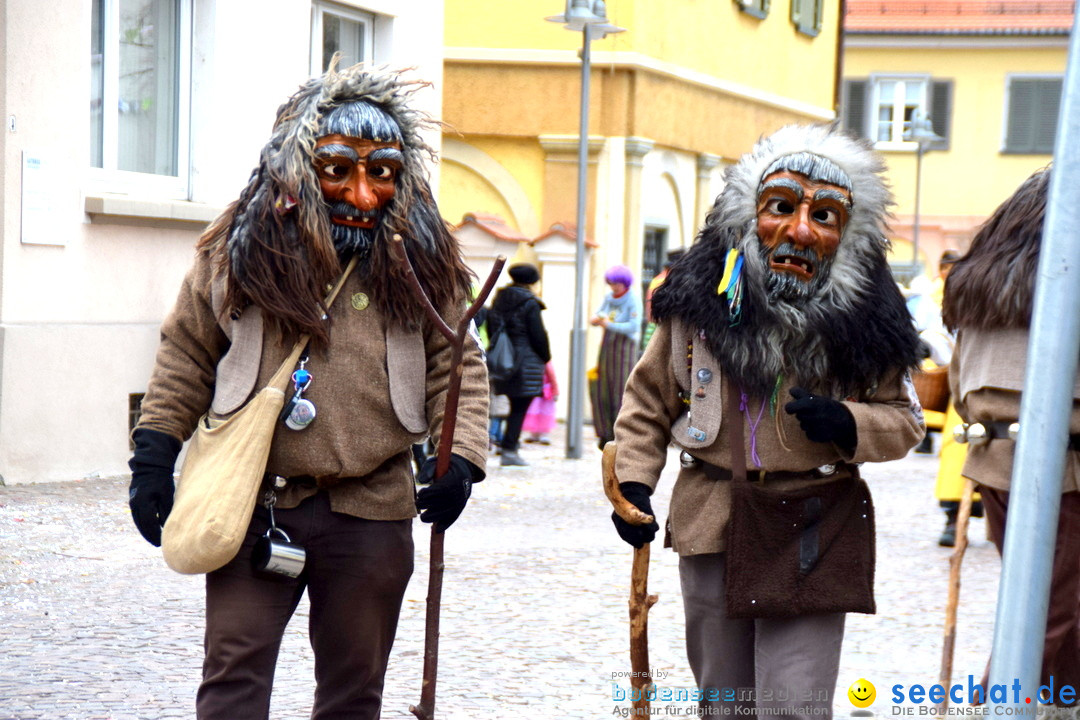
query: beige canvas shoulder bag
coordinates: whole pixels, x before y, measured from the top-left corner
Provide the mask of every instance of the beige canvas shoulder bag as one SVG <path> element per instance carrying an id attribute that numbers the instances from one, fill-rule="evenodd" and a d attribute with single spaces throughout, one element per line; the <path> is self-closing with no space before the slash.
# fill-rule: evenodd
<path id="1" fill-rule="evenodd" d="M 285 402 L 285 395 L 292 372 L 308 342 L 309 336 L 303 335 L 271 379 L 244 407 L 225 419 L 215 418 L 208 412 L 199 421 L 180 472 L 174 505 L 162 531 L 162 549 L 165 561 L 171 569 L 184 574 L 207 573 L 222 567 L 235 557 L 243 541 L 252 516 L 265 471 L 275 426 Z M 357 263 L 355 256 L 325 300 L 328 309 Z"/>

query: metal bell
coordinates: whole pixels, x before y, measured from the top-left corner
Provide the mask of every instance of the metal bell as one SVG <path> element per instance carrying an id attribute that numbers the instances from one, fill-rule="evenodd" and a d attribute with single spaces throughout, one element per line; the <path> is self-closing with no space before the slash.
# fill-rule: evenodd
<path id="1" fill-rule="evenodd" d="M 988 443 L 990 439 L 989 433 L 984 425 L 980 423 L 973 423 L 967 427 L 967 441 L 972 446 L 980 446 Z"/>
<path id="2" fill-rule="evenodd" d="M 692 468 L 698 466 L 698 460 L 685 450 L 681 451 L 679 456 L 680 464 L 683 468 Z"/>
<path id="3" fill-rule="evenodd" d="M 967 425 L 962 423 L 954 426 L 952 434 L 955 441 L 960 444 L 964 444 L 968 442 Z"/>
<path id="4" fill-rule="evenodd" d="M 1019 422 L 1012 422 L 1008 427 L 1008 436 L 1010 440 L 1016 441 L 1018 437 L 1019 431 Z"/>

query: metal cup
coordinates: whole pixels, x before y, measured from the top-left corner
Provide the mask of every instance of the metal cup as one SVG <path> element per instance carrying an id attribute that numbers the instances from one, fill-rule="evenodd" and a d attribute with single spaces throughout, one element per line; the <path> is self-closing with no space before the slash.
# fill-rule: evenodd
<path id="1" fill-rule="evenodd" d="M 253 549 L 252 562 L 256 571 L 285 576 L 291 578 L 297 578 L 305 566 L 306 552 L 302 546 L 292 543 L 288 535 L 278 527 L 271 527 L 262 538 L 257 541 Z M 273 539 L 274 534 L 280 536 L 283 540 Z"/>

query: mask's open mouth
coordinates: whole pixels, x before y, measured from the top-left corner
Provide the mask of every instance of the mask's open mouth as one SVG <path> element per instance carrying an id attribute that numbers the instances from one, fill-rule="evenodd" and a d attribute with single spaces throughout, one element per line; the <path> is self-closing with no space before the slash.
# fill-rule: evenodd
<path id="1" fill-rule="evenodd" d="M 374 227 L 378 216 L 378 213 L 365 213 L 357 210 L 355 214 L 331 213 L 331 221 L 336 224 L 369 229 Z"/>
<path id="2" fill-rule="evenodd" d="M 811 280 L 815 271 L 815 267 L 813 263 L 805 258 L 789 254 L 778 254 L 773 256 L 770 262 L 770 268 L 775 272 L 785 272 L 796 276 L 804 280 Z"/>

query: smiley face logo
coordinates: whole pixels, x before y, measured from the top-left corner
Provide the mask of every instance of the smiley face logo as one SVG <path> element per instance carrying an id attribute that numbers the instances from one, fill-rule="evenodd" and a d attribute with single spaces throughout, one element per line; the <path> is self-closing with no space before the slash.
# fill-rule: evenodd
<path id="1" fill-rule="evenodd" d="M 849 687 L 848 694 L 849 699 L 854 706 L 858 708 L 865 708 L 871 705 L 876 697 L 876 690 L 873 684 L 865 679 L 859 678 Z"/>

